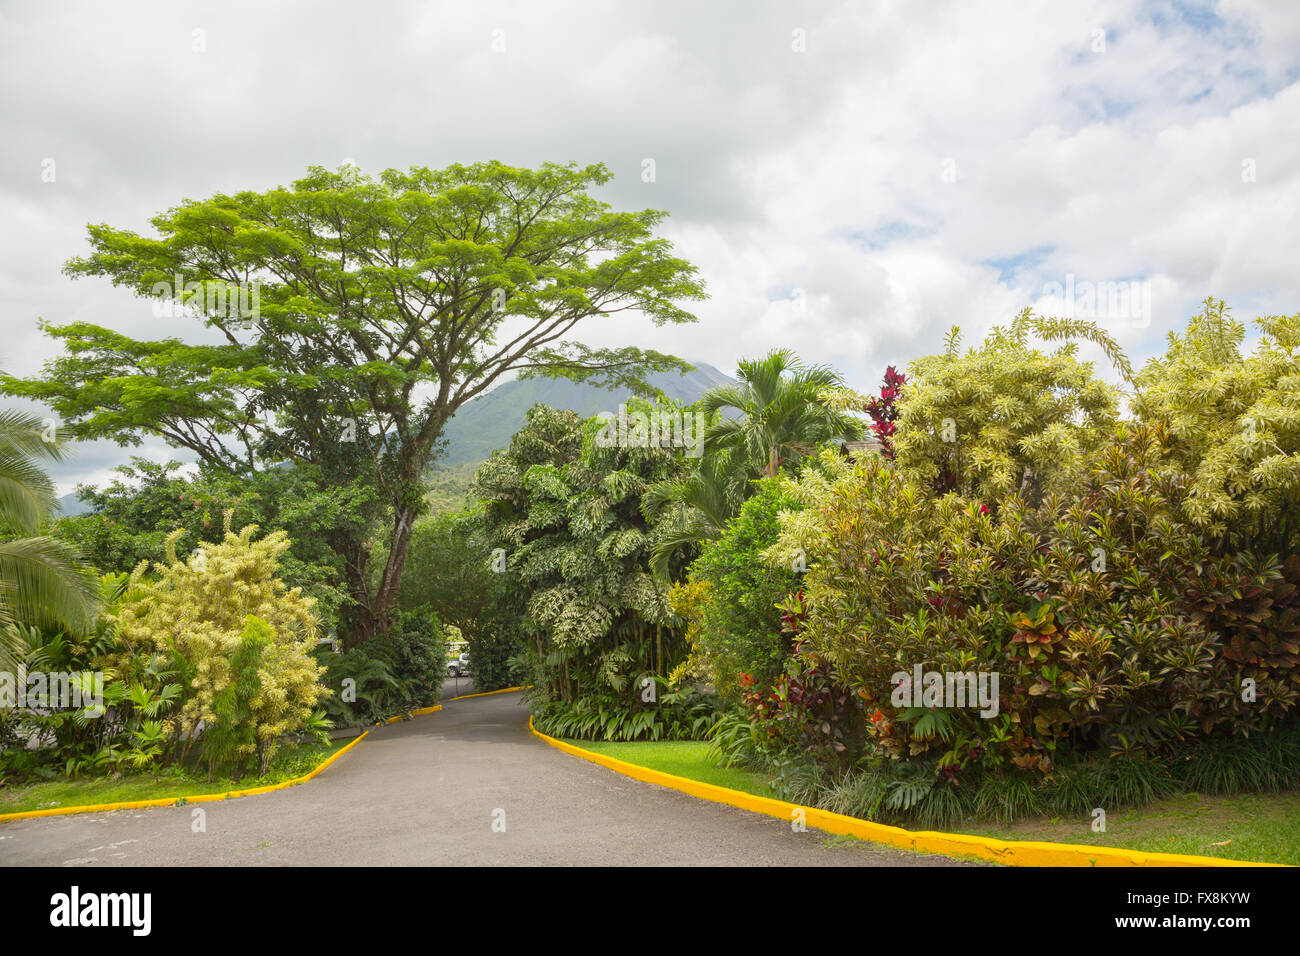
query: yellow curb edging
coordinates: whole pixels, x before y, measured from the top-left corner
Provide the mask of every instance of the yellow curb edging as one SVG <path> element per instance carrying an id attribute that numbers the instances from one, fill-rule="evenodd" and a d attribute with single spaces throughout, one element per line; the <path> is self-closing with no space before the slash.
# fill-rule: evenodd
<path id="1" fill-rule="evenodd" d="M 443 703 L 459 700 L 523 690 L 525 687 L 510 687 L 487 692 L 464 695 L 446 699 L 441 703 L 427 707 L 414 710 L 405 715 L 394 716 L 382 722 L 376 722 L 375 726 L 391 725 L 407 718 L 435 713 L 443 709 Z"/>
<path id="2" fill-rule="evenodd" d="M 488 692 L 484 692 L 464 695 L 458 697 L 447 699 L 447 702 L 497 694 L 519 691 L 526 689 L 524 686 L 515 686 L 517 687 L 504 688 Z"/>
<path id="3" fill-rule="evenodd" d="M 421 716 L 437 712 L 442 710 L 442 703 L 431 706 L 417 709 L 411 711 L 406 714 L 400 714 L 379 722 L 375 722 L 375 727 L 390 725 L 404 720 L 410 717 Z"/>
<path id="4" fill-rule="evenodd" d="M 364 731 L 305 775 L 277 784 L 222 793 L 172 797 L 156 799 L 17 812 L 0 815 L 0 822 L 11 820 L 84 813 L 171 806 L 222 800 L 267 793 L 292 787 L 311 780 L 360 743 L 370 732 Z"/>
<path id="5" fill-rule="evenodd" d="M 572 755 L 588 760 L 629 777 L 682 792 L 699 798 L 790 821 L 802 813 L 804 825 L 837 835 L 847 835 L 908 850 L 971 857 L 1013 866 L 1092 867 L 1272 867 L 1284 865 L 1114 848 L 1040 842 L 1015 842 L 964 834 L 909 830 L 751 794 L 662 772 L 577 747 L 536 730 L 529 716 L 529 730 L 546 743 Z"/>

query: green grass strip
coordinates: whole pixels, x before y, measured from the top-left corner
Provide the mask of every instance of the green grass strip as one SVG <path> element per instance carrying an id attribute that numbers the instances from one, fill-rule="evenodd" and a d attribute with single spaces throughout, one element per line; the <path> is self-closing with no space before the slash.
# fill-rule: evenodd
<path id="1" fill-rule="evenodd" d="M 131 774 L 120 777 L 88 777 L 71 780 L 64 778 L 0 787 L 0 814 L 69 807 L 184 797 L 234 790 L 274 785 L 306 775 L 323 761 L 355 739 L 350 737 L 332 741 L 329 745 L 305 744 L 283 748 L 274 757 L 265 776 L 246 775 L 236 782 L 220 775 L 209 781 L 205 772 L 168 767 L 156 775 L 151 773 Z"/>

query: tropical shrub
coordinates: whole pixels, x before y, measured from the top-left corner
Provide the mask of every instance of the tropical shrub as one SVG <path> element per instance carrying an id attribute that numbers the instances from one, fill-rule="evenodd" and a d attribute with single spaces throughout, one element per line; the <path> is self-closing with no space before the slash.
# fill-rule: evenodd
<path id="1" fill-rule="evenodd" d="M 898 421 L 900 413 L 899 404 L 903 389 L 907 382 L 907 377 L 891 365 L 886 368 L 879 395 L 869 397 L 862 407 L 872 421 L 870 428 L 877 441 L 881 443 L 885 457 L 892 460 L 895 456 L 893 440 L 898 428 Z"/>
<path id="2" fill-rule="evenodd" d="M 208 775 L 211 780 L 218 761 L 241 764 L 257 751 L 257 723 L 254 708 L 261 690 L 259 673 L 263 652 L 274 640 L 274 632 L 261 619 L 249 614 L 243 632 L 231 656 L 228 682 L 213 694 L 211 710 L 215 718 L 203 730 L 203 749 L 208 761 Z"/>
<path id="3" fill-rule="evenodd" d="M 496 453 L 479 471 L 476 488 L 483 499 L 487 544 L 504 560 L 503 582 L 525 601 L 523 626 L 529 638 L 536 700 L 571 703 L 609 693 L 623 698 L 630 709 L 644 680 L 665 676 L 686 655 L 678 623 L 667 601 L 667 584 L 652 575 L 649 565 L 653 538 L 639 503 L 648 485 L 681 474 L 685 467 L 675 450 L 656 446 L 605 446 L 595 441 L 602 424 L 596 418 L 585 424 L 572 412 L 560 412 L 538 405 L 529 410 L 526 426 L 512 438 L 510 449 Z"/>
<path id="4" fill-rule="evenodd" d="M 420 608 L 412 611 L 400 611 L 395 614 L 393 625 L 388 635 L 375 639 L 389 656 L 393 673 L 397 679 L 398 705 L 406 710 L 434 705 L 440 700 L 447 659 L 447 643 L 443 627 L 436 614 L 427 608 Z"/>
<path id="5" fill-rule="evenodd" d="M 861 702 L 852 690 L 842 684 L 827 659 L 800 641 L 782 671 L 769 685 L 762 685 L 748 674 L 741 674 L 743 704 L 757 732 L 755 736 L 761 750 L 776 763 L 782 756 L 792 754 L 811 758 L 824 773 L 834 774 L 848 768 L 860 755 L 865 736 Z"/>
<path id="6" fill-rule="evenodd" d="M 99 609 L 95 575 L 76 548 L 45 533 L 57 506 L 52 482 L 40 463 L 62 460 L 65 433 L 49 429 L 40 416 L 8 409 L 0 411 L 0 668 L 12 668 L 27 650 L 17 630 L 26 626 L 65 628 L 77 635 L 92 627 Z"/>
<path id="7" fill-rule="evenodd" d="M 445 676 L 447 649 L 445 631 L 435 614 L 428 607 L 396 612 L 389 632 L 345 651 L 336 652 L 324 647 L 316 649 L 315 658 L 326 670 L 321 682 L 334 694 L 325 701 L 326 712 L 337 726 L 355 726 L 377 722 L 437 703 Z"/>
<path id="8" fill-rule="evenodd" d="M 672 676 L 676 679 L 688 677 L 709 681 L 725 699 L 739 703 L 743 674 L 766 687 L 780 674 L 793 648 L 790 635 L 782 632 L 780 612 L 776 605 L 798 588 L 800 563 L 796 556 L 785 565 L 773 565 L 761 560 L 762 553 L 776 543 L 780 530 L 778 514 L 799 507 L 777 479 L 764 479 L 756 484 L 756 493 L 744 503 L 735 519 L 726 524 L 717 538 L 704 543 L 699 556 L 689 567 L 688 581 L 675 587 L 670 597 L 675 611 L 689 624 L 686 635 L 691 647 L 691 656 Z"/>
<path id="9" fill-rule="evenodd" d="M 1170 454 L 1194 480 L 1183 507 L 1187 519 L 1223 540 L 1230 550 L 1243 545 L 1285 556 L 1300 550 L 1300 314 L 1256 319 L 1260 337 L 1253 355 L 1241 354 L 1246 330 L 1221 300 L 1207 299 L 1200 314 L 1192 318 L 1182 335 L 1170 333 L 1167 352 L 1150 360 L 1138 377 L 1134 409 L 1142 421 L 1165 426 L 1171 436 Z"/>
<path id="10" fill-rule="evenodd" d="M 236 678 L 231 668 L 246 636 L 250 615 L 258 620 L 247 637 L 259 647 L 257 696 L 242 703 L 251 716 L 256 750 L 263 769 L 274 754 L 280 736 L 304 730 L 311 724 L 315 705 L 328 691 L 317 682 L 323 670 L 309 654 L 316 644 L 317 628 L 312 601 L 276 577 L 278 559 L 290 545 L 283 531 L 255 541 L 256 526 L 249 525 L 237 535 L 230 530 L 230 514 L 225 513 L 223 542 L 204 542 L 183 562 L 174 547 L 182 531 L 175 532 L 166 540 L 166 562 L 154 563 L 152 576 L 143 564 L 134 571 L 115 623 L 123 652 L 107 655 L 104 662 L 127 682 L 138 679 L 158 657 L 170 659 L 185 688 L 185 696 L 174 722 L 174 733 L 185 754 L 196 741 L 205 748 L 203 728 L 221 725 L 217 699 Z M 241 752 L 242 740 L 232 752 L 227 740 L 215 742 L 221 753 Z"/>
<path id="11" fill-rule="evenodd" d="M 1232 651 L 1232 628 L 1216 630 L 1230 614 L 1241 625 L 1236 598 L 1223 607 L 1223 591 L 1197 592 L 1204 606 L 1192 607 L 1187 582 L 1200 578 L 1233 594 L 1245 587 L 1243 602 L 1270 601 L 1273 587 L 1286 603 L 1292 599 L 1280 568 L 1244 565 L 1214 556 L 1206 541 L 1178 519 L 1186 484 L 1168 466 L 1161 431 L 1137 426 L 1106 450 L 1087 473 L 1087 484 L 1077 496 L 1049 495 L 1037 506 L 1014 494 L 994 512 L 955 495 L 936 498 L 877 457 L 844 469 L 829 486 L 817 478 L 792 493 L 820 499 L 811 509 L 820 531 L 809 537 L 806 511 L 768 555 L 785 561 L 793 547 L 806 547 L 814 559 L 803 582 L 808 613 L 802 634 L 856 692 L 873 718 L 868 728 L 875 753 L 904 758 L 937 757 L 940 770 L 957 777 L 974 767 L 1052 770 L 1060 754 L 1096 751 L 1128 755 L 1177 753 L 1215 729 L 1244 734 L 1274 726 L 1292 710 L 1297 673 L 1288 650 L 1294 622 L 1287 615 L 1266 635 L 1250 632 L 1236 637 L 1241 648 L 1260 641 L 1265 653 Z M 918 666 L 930 672 L 999 674 L 997 714 L 981 717 L 976 710 L 904 706 L 894 703 L 895 675 Z M 1246 701 L 1240 691 L 1246 676 L 1258 682 L 1257 698 Z"/>
<path id="12" fill-rule="evenodd" d="M 320 645 L 312 653 L 324 672 L 319 681 L 332 692 L 323 701 L 326 714 L 336 726 L 349 727 L 371 724 L 399 713 L 399 685 L 386 654 L 372 652 L 372 641 L 339 652 L 327 645 Z"/>
<path id="13" fill-rule="evenodd" d="M 474 689 L 483 692 L 519 686 L 528 679 L 530 673 L 527 655 L 527 639 L 518 618 L 498 621 L 493 628 L 478 628 L 466 636 Z"/>
<path id="14" fill-rule="evenodd" d="M 718 720 L 719 712 L 716 698 L 689 688 L 674 691 L 663 680 L 653 679 L 653 694 L 649 682 L 633 696 L 607 691 L 580 697 L 573 701 L 553 700 L 529 693 L 535 728 L 548 735 L 593 740 L 670 740 L 701 739 Z"/>
<path id="15" fill-rule="evenodd" d="M 1141 807 L 1178 792 L 1227 795 L 1248 792 L 1288 792 L 1300 787 L 1300 725 L 1291 722 L 1247 738 L 1219 731 L 1201 739 L 1195 748 L 1175 757 L 1094 755 L 1064 761 L 1049 774 L 1018 772 L 999 773 L 979 771 L 958 785 L 939 771 L 934 760 L 905 763 L 879 758 L 868 759 L 839 777 L 815 777 L 811 787 L 795 775 L 775 777 L 774 788 L 791 800 L 797 794 L 806 803 L 836 812 L 900 826 L 946 828 L 978 819 L 1006 823 L 1029 817 L 1044 816 L 1090 822 L 1093 808 L 1115 809 Z"/>
<path id="16" fill-rule="evenodd" d="M 1249 551 L 1235 553 L 1229 560 L 1204 564 L 1199 575 L 1190 576 L 1183 591 L 1192 619 L 1222 641 L 1222 657 L 1233 669 L 1238 691 L 1246 680 L 1255 696 L 1253 713 L 1280 718 L 1295 711 L 1300 689 L 1300 555 L 1292 554 L 1284 565 L 1273 554 L 1262 557 Z"/>
<path id="17" fill-rule="evenodd" d="M 22 740 L 22 747 L 0 749 L 0 775 L 21 778 L 52 775 L 59 771 L 67 775 L 156 768 L 168 755 L 169 718 L 178 706 L 182 692 L 180 677 L 167 659 L 159 657 L 140 660 L 127 679 L 112 664 L 113 659 L 133 659 L 119 638 L 115 620 L 127 583 L 127 575 L 105 575 L 98 583 L 97 605 L 103 609 L 93 626 L 74 637 L 61 630 L 29 626 L 20 631 L 26 654 L 20 662 L 30 672 L 69 675 L 83 695 L 81 707 L 8 709 L 0 706 L 0 736 Z M 102 709 L 91 704 L 97 689 L 102 693 Z M 97 684 L 94 672 L 103 672 L 102 684 Z"/>
<path id="18" fill-rule="evenodd" d="M 903 389 L 896 434 L 892 440 L 899 468 L 924 488 L 957 493 L 976 501 L 989 502 L 1020 490 L 1033 502 L 1051 492 L 1066 492 L 1078 486 L 1087 465 L 1109 440 L 1118 419 L 1118 390 L 1094 376 L 1092 364 L 1078 360 L 1076 343 L 1072 341 L 1047 354 L 1029 344 L 1031 331 L 1044 339 L 1085 338 L 1103 347 L 1125 374 L 1128 365 L 1110 337 L 1091 323 L 1042 319 L 1025 310 L 1007 327 L 995 327 L 980 346 L 959 354 L 960 334 L 956 326 L 950 331 L 945 352 L 912 361 L 909 379 Z"/>
<path id="19" fill-rule="evenodd" d="M 256 524 L 261 529 L 286 531 L 292 544 L 278 559 L 278 577 L 315 600 L 314 610 L 324 629 L 333 630 L 347 599 L 344 562 L 337 546 L 339 535 L 351 533 L 366 523 L 370 494 L 358 486 L 327 487 L 312 467 L 276 468 L 237 477 L 208 469 L 191 478 L 177 474 L 180 462 L 158 464 L 138 457 L 117 469 L 118 477 L 101 489 L 79 486 L 79 498 L 92 509 L 89 514 L 60 518 L 55 535 L 80 547 L 89 562 L 104 571 L 129 573 L 142 561 L 152 560 L 164 551 L 167 535 L 184 528 L 186 541 L 220 543 L 224 536 L 222 515 L 229 510 L 233 527 Z"/>

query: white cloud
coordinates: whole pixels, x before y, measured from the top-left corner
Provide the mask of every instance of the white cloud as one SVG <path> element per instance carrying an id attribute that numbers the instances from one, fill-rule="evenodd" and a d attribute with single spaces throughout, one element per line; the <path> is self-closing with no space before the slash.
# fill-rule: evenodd
<path id="1" fill-rule="evenodd" d="M 131 297 L 96 280 L 69 281 L 59 273 L 64 260 L 83 251 L 87 221 L 145 228 L 149 217 L 185 197 L 289 182 L 311 164 L 334 166 L 351 157 L 367 170 L 496 158 L 507 162 L 606 161 L 618 176 L 604 197 L 622 207 L 654 206 L 673 213 L 664 231 L 700 269 L 714 298 L 698 307 L 699 325 L 661 329 L 628 321 L 592 331 L 593 344 L 630 342 L 733 368 L 737 359 L 783 345 L 840 367 L 863 388 L 877 381 L 882 367 L 937 348 L 948 325 L 962 324 L 968 341 L 1042 298 L 1045 284 L 1071 276 L 1095 282 L 1145 278 L 1151 283 L 1154 317 L 1149 327 L 1115 330 L 1136 357 L 1148 354 L 1209 294 L 1227 298 L 1240 316 L 1300 310 L 1294 251 L 1300 238 L 1300 6 L 1239 0 L 1213 5 L 1119 2 L 1016 6 L 990 2 L 707 3 L 643 1 L 606 4 L 500 2 L 469 4 L 163 4 L 120 9 L 95 3 L 10 3 L 0 13 L 0 120 L 7 134 L 0 156 L 0 282 L 8 369 L 28 374 L 53 352 L 34 319 L 95 321 L 138 335 L 178 334 Z M 40 181 L 45 157 L 57 160 L 57 182 Z M 656 182 L 640 182 L 641 162 L 656 160 Z M 806 53 L 791 49 L 795 29 L 806 31 Z M 202 29 L 207 52 L 193 52 L 194 29 Z M 1245 160 L 1255 162 L 1256 181 L 1241 180 Z M 803 288 L 806 312 L 790 297 Z M 943 181 L 949 158 L 957 181 Z"/>

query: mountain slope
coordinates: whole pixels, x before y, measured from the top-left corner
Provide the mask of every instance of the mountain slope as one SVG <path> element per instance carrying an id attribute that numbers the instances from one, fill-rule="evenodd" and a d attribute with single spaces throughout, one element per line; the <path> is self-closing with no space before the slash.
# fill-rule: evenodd
<path id="1" fill-rule="evenodd" d="M 72 492 L 58 499 L 60 509 L 59 513 L 63 516 L 76 516 L 90 513 L 90 506 L 79 500 L 76 493 Z"/>
<path id="2" fill-rule="evenodd" d="M 620 403 L 627 399 L 625 393 L 557 379 L 529 379 L 506 382 L 484 396 L 477 397 L 462 407 L 448 423 L 442 435 L 447 441 L 446 451 L 436 459 L 436 468 L 443 469 L 467 462 L 481 461 L 489 457 L 492 451 L 507 446 L 511 437 L 524 423 L 526 411 L 537 401 L 557 409 L 570 409 L 587 418 L 603 411 L 616 412 Z M 684 403 L 696 402 L 707 390 L 723 385 L 736 384 L 734 380 L 707 363 L 696 363 L 695 370 L 685 375 L 665 373 L 650 376 L 649 381 L 674 400 Z"/>

